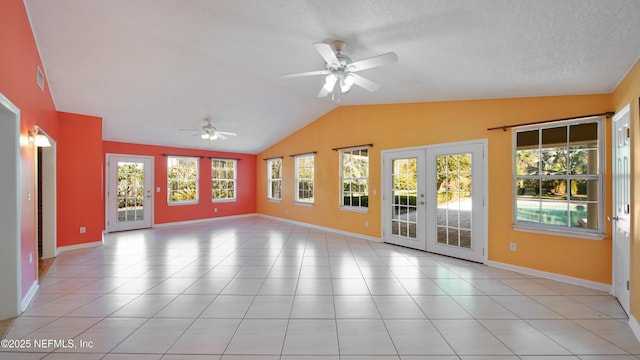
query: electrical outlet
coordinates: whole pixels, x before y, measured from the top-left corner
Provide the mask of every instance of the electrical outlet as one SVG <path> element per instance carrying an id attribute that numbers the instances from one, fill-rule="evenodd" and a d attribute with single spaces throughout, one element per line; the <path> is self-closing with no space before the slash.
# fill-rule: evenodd
<path id="1" fill-rule="evenodd" d="M 365 221 L 364 224 L 365 227 L 368 227 L 369 223 L 368 225 L 368 221 Z"/>
<path id="2" fill-rule="evenodd" d="M 516 243 L 512 242 L 511 242 L 509 246 L 510 251 L 515 251 L 517 250 L 517 246 Z"/>
<path id="3" fill-rule="evenodd" d="M 217 213 L 218 212 L 218 208 L 214 208 L 214 212 Z"/>
<path id="4" fill-rule="evenodd" d="M 33 262 L 33 253 L 29 253 L 28 258 L 29 265 L 30 264 L 34 263 Z"/>
<path id="5" fill-rule="evenodd" d="M 285 209 L 285 214 L 288 214 L 288 209 Z"/>
<path id="6" fill-rule="evenodd" d="M 87 233 L 86 232 L 86 227 L 82 226 L 79 230 L 81 234 Z"/>
<path id="7" fill-rule="evenodd" d="M 160 187 L 156 187 L 156 191 L 158 194 L 161 190 L 161 188 Z"/>

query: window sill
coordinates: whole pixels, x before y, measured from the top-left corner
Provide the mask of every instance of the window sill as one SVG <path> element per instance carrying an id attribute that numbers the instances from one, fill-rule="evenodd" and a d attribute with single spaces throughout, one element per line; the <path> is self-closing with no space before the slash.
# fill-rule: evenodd
<path id="1" fill-rule="evenodd" d="M 170 202 L 169 201 L 168 206 L 176 206 L 191 205 L 195 205 L 199 204 L 199 201 L 186 201 L 184 202 Z"/>
<path id="2" fill-rule="evenodd" d="M 283 201 L 280 199 L 270 198 L 266 199 L 268 200 L 268 202 L 276 203 L 280 203 Z"/>
<path id="3" fill-rule="evenodd" d="M 338 210 L 344 211 L 360 213 L 368 213 L 368 208 L 362 207 L 356 207 L 342 206 L 338 208 L 340 209 Z"/>
<path id="4" fill-rule="evenodd" d="M 221 203 L 232 202 L 236 202 L 236 199 L 212 199 L 212 203 Z"/>
<path id="5" fill-rule="evenodd" d="M 607 238 L 607 234 L 603 233 L 589 232 L 583 232 L 575 230 L 562 230 L 554 228 L 543 227 L 535 226 L 531 226 L 519 224 L 513 224 L 512 226 L 514 230 L 518 231 L 541 234 L 550 235 L 562 236 L 566 237 L 579 238 L 591 240 L 602 240 Z"/>
<path id="6" fill-rule="evenodd" d="M 314 203 L 312 202 L 305 202 L 295 201 L 294 204 L 297 205 L 311 207 L 313 207 Z"/>

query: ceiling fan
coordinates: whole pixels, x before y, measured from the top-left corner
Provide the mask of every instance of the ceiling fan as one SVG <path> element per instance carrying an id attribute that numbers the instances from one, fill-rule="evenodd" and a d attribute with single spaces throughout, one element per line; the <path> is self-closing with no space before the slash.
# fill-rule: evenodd
<path id="1" fill-rule="evenodd" d="M 313 71 L 281 75 L 281 78 L 291 78 L 307 76 L 326 75 L 324 84 L 317 96 L 322 97 L 326 96 L 333 91 L 337 83 L 342 94 L 351 90 L 354 84 L 372 92 L 377 90 L 380 86 L 376 83 L 361 76 L 356 72 L 397 62 L 399 57 L 393 52 L 386 53 L 354 62 L 346 55 L 342 53 L 345 45 L 344 41 L 336 40 L 330 44 L 321 42 L 313 43 L 316 49 L 325 61 L 325 70 Z"/>
<path id="2" fill-rule="evenodd" d="M 195 136 L 199 135 L 202 139 L 206 140 L 210 140 L 212 141 L 218 139 L 218 138 L 223 139 L 227 139 L 227 136 L 237 136 L 237 134 L 232 132 L 228 132 L 220 131 L 212 124 L 212 120 L 209 116 L 203 119 L 206 123 L 201 129 L 178 129 L 181 131 L 193 131 L 201 133 L 193 135 Z"/>

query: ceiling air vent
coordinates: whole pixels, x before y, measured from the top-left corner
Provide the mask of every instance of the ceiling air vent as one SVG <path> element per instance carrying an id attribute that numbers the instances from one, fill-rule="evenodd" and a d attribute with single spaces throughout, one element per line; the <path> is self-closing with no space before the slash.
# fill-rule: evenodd
<path id="1" fill-rule="evenodd" d="M 39 87 L 43 92 L 44 90 L 44 75 L 42 71 L 38 65 L 37 70 L 37 83 Z"/>

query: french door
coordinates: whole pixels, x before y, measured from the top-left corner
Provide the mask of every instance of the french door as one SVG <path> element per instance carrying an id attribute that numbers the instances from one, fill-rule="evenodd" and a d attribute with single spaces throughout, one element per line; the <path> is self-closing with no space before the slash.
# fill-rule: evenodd
<path id="1" fill-rule="evenodd" d="M 627 313 L 629 313 L 630 289 L 629 290 L 630 270 L 630 189 L 631 184 L 630 175 L 630 108 L 628 104 L 624 109 L 615 115 L 612 121 L 613 171 L 612 192 L 613 207 L 612 216 L 608 219 L 612 220 L 613 234 L 613 293 Z"/>
<path id="2" fill-rule="evenodd" d="M 106 198 L 107 228 L 108 232 L 148 228 L 152 226 L 153 192 L 153 158 L 140 156 L 107 154 L 107 194 Z"/>
<path id="3" fill-rule="evenodd" d="M 473 142 L 441 145 L 408 150 L 388 151 L 383 154 L 383 236 L 385 242 L 469 260 L 480 262 L 484 262 L 484 248 L 486 240 L 485 182 L 484 142 Z"/>

